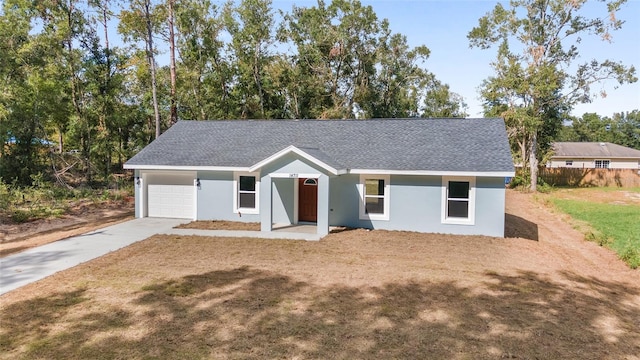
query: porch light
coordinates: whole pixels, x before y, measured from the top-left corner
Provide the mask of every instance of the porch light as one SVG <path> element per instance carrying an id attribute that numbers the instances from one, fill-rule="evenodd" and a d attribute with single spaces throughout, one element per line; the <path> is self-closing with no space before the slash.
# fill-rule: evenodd
<path id="1" fill-rule="evenodd" d="M 141 183 L 140 177 L 136 177 L 136 184 L 139 186 Z"/>
<path id="2" fill-rule="evenodd" d="M 196 185 L 199 189 L 201 185 L 200 179 L 198 177 L 196 180 Z"/>

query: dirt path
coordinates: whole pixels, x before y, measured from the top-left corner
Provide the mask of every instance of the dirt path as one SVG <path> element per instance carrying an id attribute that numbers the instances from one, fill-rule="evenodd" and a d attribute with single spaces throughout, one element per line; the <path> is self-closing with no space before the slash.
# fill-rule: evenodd
<path id="1" fill-rule="evenodd" d="M 566 271 L 587 276 L 591 276 L 610 281 L 618 281 L 625 280 L 640 286 L 639 272 L 631 269 L 617 257 L 615 253 L 592 242 L 585 241 L 583 234 L 571 226 L 571 218 L 567 215 L 552 210 L 534 199 L 534 195 L 508 190 L 506 203 L 507 221 L 506 230 L 507 236 L 520 235 L 521 237 L 538 239 L 545 256 L 541 260 L 549 266 L 541 271 Z"/>

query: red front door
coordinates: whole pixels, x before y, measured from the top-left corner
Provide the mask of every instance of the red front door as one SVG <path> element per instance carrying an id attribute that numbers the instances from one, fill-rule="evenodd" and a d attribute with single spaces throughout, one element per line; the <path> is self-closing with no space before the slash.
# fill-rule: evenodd
<path id="1" fill-rule="evenodd" d="M 298 220 L 305 222 L 317 222 L 317 179 L 299 179 L 299 191 L 298 210 L 299 208 Z"/>

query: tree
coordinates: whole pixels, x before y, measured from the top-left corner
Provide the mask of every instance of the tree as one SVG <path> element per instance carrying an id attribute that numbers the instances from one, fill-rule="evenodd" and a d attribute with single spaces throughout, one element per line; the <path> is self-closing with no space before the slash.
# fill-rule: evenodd
<path id="1" fill-rule="evenodd" d="M 371 6 L 364 6 L 358 1 L 333 0 L 328 6 L 321 0 L 316 6 L 305 8 L 295 6 L 290 14 L 286 14 L 277 34 L 281 41 L 294 45 L 296 51 L 282 62 L 282 74 L 291 111 L 296 118 L 415 117 L 423 115 L 430 116 L 446 116 L 463 114 L 460 108 L 462 105 L 446 85 L 437 80 L 433 74 L 420 66 L 430 55 L 427 46 L 409 47 L 405 35 L 391 33 L 387 19 L 379 20 Z"/>
<path id="2" fill-rule="evenodd" d="M 557 137 L 557 141 L 594 142 L 609 142 L 628 147 L 635 148 L 640 150 L 640 111 L 636 110 L 626 113 L 616 113 L 611 117 L 603 117 L 594 113 L 586 113 L 581 117 L 572 118 L 571 124 L 563 127 Z"/>
<path id="3" fill-rule="evenodd" d="M 424 97 L 424 106 L 421 115 L 423 117 L 465 117 L 468 115 L 465 111 L 467 106 L 462 97 L 458 94 L 451 91 L 448 84 L 444 84 L 440 81 L 434 78 L 427 84 L 425 96 Z"/>
<path id="4" fill-rule="evenodd" d="M 274 83 L 270 69 L 273 65 L 274 57 L 270 50 L 275 42 L 274 33 L 274 15 L 271 6 L 271 0 L 242 0 L 235 9 L 230 2 L 225 9 L 224 16 L 226 29 L 232 37 L 229 46 L 234 65 L 235 78 L 233 92 L 236 101 L 240 106 L 240 118 L 274 118 L 282 117 L 283 102 L 273 84 Z"/>
<path id="5" fill-rule="evenodd" d="M 611 32 L 620 28 L 623 22 L 617 19 L 615 14 L 626 0 L 608 1 L 606 17 L 600 18 L 588 18 L 580 13 L 587 0 L 511 0 L 507 9 L 499 2 L 491 12 L 479 19 L 479 24 L 468 33 L 471 46 L 486 49 L 498 44 L 497 59 L 492 65 L 496 73 L 482 84 L 481 93 L 485 100 L 485 112 L 489 115 L 504 116 L 512 142 L 516 143 L 521 161 L 528 162 L 531 179 L 531 190 L 535 191 L 537 186 L 537 173 L 540 157 L 557 133 L 566 114 L 577 103 L 589 102 L 594 95 L 591 90 L 591 85 L 614 78 L 621 84 L 637 81 L 634 68 L 609 60 L 593 60 L 574 67 L 579 55 L 579 47 L 582 37 L 592 34 L 598 35 L 605 41 L 611 41 Z"/>
<path id="6" fill-rule="evenodd" d="M 616 133 L 616 137 L 614 141 L 618 144 L 640 150 L 640 110 L 635 110 L 624 113 L 615 113 L 612 120 L 615 125 Z"/>
<path id="7" fill-rule="evenodd" d="M 170 98 L 170 126 L 176 123 L 178 119 L 176 93 L 176 61 L 175 38 L 175 0 L 168 0 L 168 27 L 169 31 L 168 38 L 170 49 Z"/>
<path id="8" fill-rule="evenodd" d="M 224 29 L 224 23 L 218 6 L 214 5 L 208 0 L 182 0 L 176 4 L 176 27 L 179 35 L 177 39 L 177 47 L 180 57 L 181 75 L 177 82 L 178 89 L 177 93 L 181 113 L 185 118 L 202 120 L 232 118 L 232 111 L 235 107 L 230 98 L 230 90 L 233 77 L 231 65 L 224 52 L 224 43 L 221 39 L 221 34 Z"/>
<path id="9" fill-rule="evenodd" d="M 156 49 L 154 44 L 155 34 L 159 33 L 162 26 L 162 7 L 153 5 L 151 0 L 135 0 L 130 2 L 128 10 L 123 10 L 120 14 L 120 22 L 118 26 L 118 30 L 124 37 L 125 41 L 144 42 L 146 58 L 149 66 L 149 72 L 151 79 L 152 103 L 154 112 L 155 126 L 155 138 L 159 137 L 161 132 L 160 112 L 158 102 L 156 74 L 157 74 L 155 57 Z"/>

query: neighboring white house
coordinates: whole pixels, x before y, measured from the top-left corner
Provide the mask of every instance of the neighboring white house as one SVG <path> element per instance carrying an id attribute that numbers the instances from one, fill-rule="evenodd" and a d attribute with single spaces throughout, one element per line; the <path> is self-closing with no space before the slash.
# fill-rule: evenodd
<path id="1" fill-rule="evenodd" d="M 585 168 L 620 169 L 640 169 L 640 150 L 633 149 L 619 145 L 606 142 L 557 142 L 552 145 L 554 153 L 546 167 L 557 168 L 576 168 L 580 169 Z"/>
<path id="2" fill-rule="evenodd" d="M 125 169 L 135 169 L 136 217 L 171 217 L 204 220 L 229 220 L 261 223 L 261 231 L 271 231 L 275 224 L 313 223 L 319 235 L 327 235 L 330 226 L 341 226 L 410 231 L 504 236 L 505 206 L 505 178 L 515 174 L 503 119 L 374 119 L 370 120 L 261 120 L 179 121 L 124 165 Z"/>

